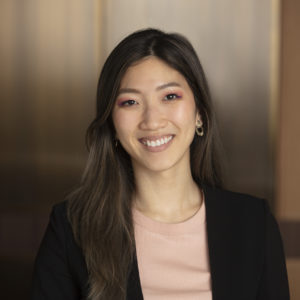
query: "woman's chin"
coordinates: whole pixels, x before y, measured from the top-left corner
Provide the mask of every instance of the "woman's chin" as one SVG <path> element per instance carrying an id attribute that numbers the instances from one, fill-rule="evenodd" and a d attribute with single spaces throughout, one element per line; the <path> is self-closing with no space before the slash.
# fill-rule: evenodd
<path id="1" fill-rule="evenodd" d="M 149 171 L 148 172 L 152 173 L 152 172 L 156 173 L 163 172 L 171 170 L 177 166 L 178 165 L 179 165 L 180 160 L 172 158 L 172 157 L 165 157 L 161 159 L 155 159 L 139 161 L 134 161 L 133 164 L 133 168 L 138 172 L 140 171 L 145 172 Z"/>

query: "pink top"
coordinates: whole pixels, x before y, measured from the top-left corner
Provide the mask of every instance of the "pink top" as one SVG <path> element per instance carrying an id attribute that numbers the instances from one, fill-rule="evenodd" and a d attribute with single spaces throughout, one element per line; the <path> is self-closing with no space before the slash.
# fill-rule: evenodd
<path id="1" fill-rule="evenodd" d="M 211 285 L 211 279 L 209 265 L 206 228 L 205 209 L 205 201 L 195 215 L 181 223 L 164 223 L 156 221 L 144 215 L 134 208 L 133 213 L 138 265 L 143 295 L 145 300 L 212 300 Z"/>

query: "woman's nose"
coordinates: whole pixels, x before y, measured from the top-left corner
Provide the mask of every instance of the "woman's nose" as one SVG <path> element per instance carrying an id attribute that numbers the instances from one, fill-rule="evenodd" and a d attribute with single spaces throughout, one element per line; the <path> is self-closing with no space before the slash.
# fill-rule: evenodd
<path id="1" fill-rule="evenodd" d="M 146 106 L 145 107 L 143 112 L 142 119 L 140 124 L 140 128 L 143 130 L 153 130 L 151 131 L 157 130 L 163 128 L 167 125 L 167 122 L 166 117 L 162 109 L 159 105 L 155 104 L 151 104 Z"/>

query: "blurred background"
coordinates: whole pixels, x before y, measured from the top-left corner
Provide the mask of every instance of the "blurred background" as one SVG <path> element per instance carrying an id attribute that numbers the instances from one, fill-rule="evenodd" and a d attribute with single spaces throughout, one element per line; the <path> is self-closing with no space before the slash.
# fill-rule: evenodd
<path id="1" fill-rule="evenodd" d="M 153 27 L 186 35 L 193 44 L 206 71 L 216 108 L 221 136 L 224 146 L 226 170 L 226 186 L 233 190 L 267 198 L 280 225 L 286 253 L 292 300 L 300 299 L 300 229 L 300 117 L 300 86 L 298 82 L 300 66 L 300 2 L 296 0 L 163 0 L 0 0 L 0 142 L 0 183 L 0 289 L 2 299 L 28 299 L 34 258 L 46 226 L 52 205 L 63 200 L 65 196 L 80 180 L 87 154 L 84 144 L 84 134 L 95 113 L 95 100 L 97 79 L 105 58 L 117 43 L 128 34 L 138 29 Z"/>

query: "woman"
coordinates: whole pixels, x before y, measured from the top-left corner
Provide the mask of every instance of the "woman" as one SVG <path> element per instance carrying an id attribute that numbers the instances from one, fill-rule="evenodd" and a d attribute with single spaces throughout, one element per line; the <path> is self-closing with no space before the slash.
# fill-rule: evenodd
<path id="1" fill-rule="evenodd" d="M 265 201 L 249 196 L 222 190 L 218 162 L 214 114 L 206 81 L 201 65 L 193 48 L 183 36 L 176 34 L 167 34 L 158 30 L 148 29 L 131 34 L 114 49 L 106 61 L 100 76 L 97 94 L 97 116 L 88 129 L 87 138 L 89 157 L 80 187 L 69 197 L 68 201 L 54 207 L 47 230 L 36 260 L 32 299 L 200 299 L 229 300 L 241 299 L 282 300 L 289 299 L 289 294 L 284 255 L 278 227 Z"/>

